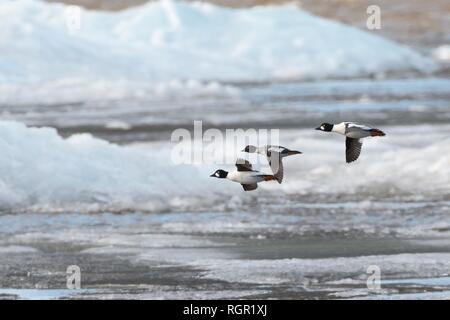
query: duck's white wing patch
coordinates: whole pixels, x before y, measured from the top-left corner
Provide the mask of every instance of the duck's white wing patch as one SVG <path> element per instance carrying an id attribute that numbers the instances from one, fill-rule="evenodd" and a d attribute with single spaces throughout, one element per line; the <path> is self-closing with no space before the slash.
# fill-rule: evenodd
<path id="1" fill-rule="evenodd" d="M 347 127 L 350 128 L 352 127 L 357 128 L 364 130 L 371 130 L 372 128 L 366 125 L 358 124 L 349 122 L 348 124 L 347 122 Z"/>
<path id="2" fill-rule="evenodd" d="M 276 152 L 280 153 L 288 149 L 285 148 L 285 147 L 273 145 L 269 145 L 268 147 L 267 145 L 267 151 L 272 152 Z"/>
<path id="3" fill-rule="evenodd" d="M 349 163 L 354 161 L 357 160 L 361 152 L 362 144 L 359 139 L 349 138 L 347 136 L 346 141 L 346 162 Z"/>
<path id="4" fill-rule="evenodd" d="M 268 156 L 268 161 L 271 168 L 273 174 L 278 182 L 281 183 L 283 179 L 283 167 L 282 158 L 279 152 L 271 152 L 269 158 Z"/>
<path id="5" fill-rule="evenodd" d="M 254 184 L 242 184 L 243 189 L 246 191 L 251 191 L 257 189 L 257 185 L 256 183 Z"/>

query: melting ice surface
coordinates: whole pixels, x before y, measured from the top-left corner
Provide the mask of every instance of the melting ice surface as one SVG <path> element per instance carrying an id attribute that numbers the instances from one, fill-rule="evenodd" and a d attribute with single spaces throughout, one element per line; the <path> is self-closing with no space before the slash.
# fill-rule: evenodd
<path id="1" fill-rule="evenodd" d="M 259 81 L 271 79 L 299 79 L 364 76 L 389 72 L 408 71 L 430 72 L 436 68 L 431 59 L 423 57 L 406 47 L 349 26 L 314 16 L 293 5 L 254 7 L 250 9 L 230 9 L 203 3 L 189 3 L 170 1 L 154 1 L 142 6 L 115 13 L 81 10 L 80 27 L 68 27 L 70 12 L 65 5 L 29 0 L 15 1 L 2 1 L 0 9 L 0 91 L 2 95 L 0 102 L 12 103 L 26 99 L 35 102 L 51 93 L 59 95 L 59 100 L 110 98 L 140 94 L 150 88 L 154 91 L 199 89 L 197 83 L 192 89 L 192 80 L 200 81 L 200 87 L 204 86 L 206 93 L 218 85 L 215 81 Z M 173 85 L 174 80 L 181 81 L 182 86 Z"/>
<path id="2" fill-rule="evenodd" d="M 373 263 L 382 267 L 384 294 L 403 293 L 407 283 L 414 283 L 410 291 L 441 290 L 438 297 L 448 297 L 449 244 L 450 130 L 448 123 L 448 80 L 442 79 L 337 80 L 328 78 L 364 76 L 406 71 L 433 72 L 435 63 L 405 47 L 342 24 L 315 17 L 291 5 L 228 10 L 208 4 L 156 1 L 123 12 L 109 13 L 82 10 L 80 31 L 66 28 L 67 6 L 36 1 L 1 1 L 0 7 L 0 101 L 2 118 L 16 121 L 0 121 L 0 232 L 1 288 L 0 293 L 21 298 L 58 298 L 70 296 L 65 287 L 66 267 L 76 259 L 91 272 L 93 287 L 105 282 L 104 292 L 70 292 L 85 297 L 162 298 L 311 297 L 311 290 L 324 291 L 315 296 L 341 298 L 366 296 L 366 266 Z M 243 123 L 266 127 L 276 118 L 283 127 L 280 143 L 305 153 L 285 160 L 285 180 L 282 185 L 263 182 L 255 192 L 245 193 L 238 184 L 208 177 L 216 169 L 234 170 L 233 163 L 173 165 L 169 140 L 118 145 L 88 134 L 78 134 L 63 138 L 52 126 L 64 133 L 90 131 L 96 134 L 103 128 L 120 130 L 116 140 L 106 133 L 105 138 L 119 143 L 148 139 L 125 140 L 127 130 L 139 137 L 138 124 L 146 128 L 190 122 L 199 118 L 214 124 Z M 350 109 L 359 120 L 377 120 L 387 137 L 365 139 L 360 159 L 349 166 L 344 161 L 344 138 L 307 129 L 319 119 L 345 116 L 341 112 Z M 231 82 L 319 78 L 328 80 L 287 83 L 274 81 L 262 86 Z M 250 158 L 258 169 L 270 171 L 264 159 Z M 433 52 L 436 60 L 445 61 L 446 47 Z M 118 275 L 122 274 L 124 287 L 117 292 Z M 225 148 L 224 153 L 234 155 L 235 149 Z"/>

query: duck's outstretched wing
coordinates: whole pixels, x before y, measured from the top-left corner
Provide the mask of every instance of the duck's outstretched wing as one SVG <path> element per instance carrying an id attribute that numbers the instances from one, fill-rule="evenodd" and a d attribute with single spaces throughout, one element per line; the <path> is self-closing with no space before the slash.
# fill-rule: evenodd
<path id="1" fill-rule="evenodd" d="M 257 189 L 257 185 L 256 183 L 254 184 L 242 184 L 243 189 L 246 191 L 251 191 Z"/>
<path id="2" fill-rule="evenodd" d="M 249 161 L 242 159 L 237 159 L 236 163 L 237 171 L 253 171 L 252 166 L 252 165 Z"/>
<path id="3" fill-rule="evenodd" d="M 357 160 L 361 152 L 362 144 L 359 139 L 351 138 L 346 137 L 346 162 L 349 163 L 354 161 Z"/>
<path id="4" fill-rule="evenodd" d="M 283 179 L 283 168 L 282 157 L 280 153 L 276 152 L 270 152 L 270 153 L 267 158 L 273 174 L 276 179 L 279 183 L 281 183 Z"/>

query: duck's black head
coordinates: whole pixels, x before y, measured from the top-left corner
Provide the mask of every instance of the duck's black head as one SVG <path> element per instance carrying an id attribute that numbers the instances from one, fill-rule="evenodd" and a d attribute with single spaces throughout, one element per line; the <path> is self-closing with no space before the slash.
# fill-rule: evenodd
<path id="1" fill-rule="evenodd" d="M 211 177 L 222 178 L 226 178 L 228 173 L 229 172 L 220 169 L 218 170 L 217 170 L 211 175 L 209 176 Z"/>
<path id="2" fill-rule="evenodd" d="M 241 151 L 244 152 L 250 153 L 254 153 L 258 150 L 257 149 L 255 146 L 252 145 L 248 145 Z"/>
<path id="3" fill-rule="evenodd" d="M 328 132 L 332 131 L 333 127 L 333 124 L 325 123 L 323 123 L 318 127 L 314 129 L 318 130 Z"/>

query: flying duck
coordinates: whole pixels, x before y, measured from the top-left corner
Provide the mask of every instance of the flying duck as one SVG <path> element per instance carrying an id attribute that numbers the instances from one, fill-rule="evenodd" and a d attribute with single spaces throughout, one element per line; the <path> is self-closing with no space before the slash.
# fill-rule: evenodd
<path id="1" fill-rule="evenodd" d="M 241 159 L 237 159 L 236 164 L 237 170 L 230 172 L 225 171 L 220 169 L 215 171 L 210 177 L 223 178 L 239 183 L 240 183 L 245 191 L 249 191 L 257 189 L 257 183 L 264 181 L 276 180 L 276 177 L 273 175 L 269 175 L 252 169 L 252 164 L 246 160 Z"/>
<path id="2" fill-rule="evenodd" d="M 378 129 L 372 127 L 351 122 L 342 122 L 338 124 L 323 123 L 315 129 L 318 130 L 328 132 L 335 132 L 346 136 L 346 162 L 349 163 L 357 160 L 361 152 L 362 144 L 360 139 L 371 136 L 385 136 L 384 132 Z"/>
<path id="3" fill-rule="evenodd" d="M 302 152 L 288 149 L 282 146 L 268 145 L 261 147 L 257 147 L 252 145 L 248 145 L 241 151 L 249 153 L 257 153 L 266 156 L 272 171 L 277 181 L 281 183 L 283 179 L 283 167 L 282 158 L 293 155 L 298 154 L 302 154 Z"/>

